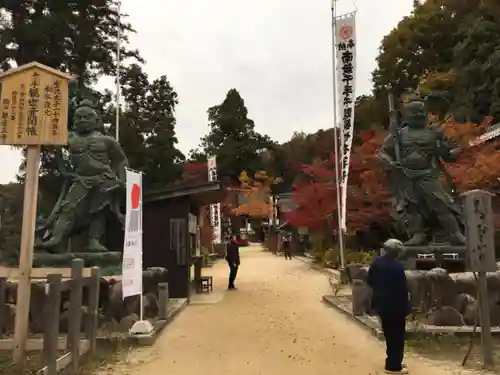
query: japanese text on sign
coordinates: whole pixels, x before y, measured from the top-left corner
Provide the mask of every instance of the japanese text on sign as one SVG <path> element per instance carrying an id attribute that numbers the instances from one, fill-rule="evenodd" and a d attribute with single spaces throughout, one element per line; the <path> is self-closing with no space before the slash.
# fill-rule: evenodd
<path id="1" fill-rule="evenodd" d="M 72 78 L 72 76 L 38 63 L 34 62 L 0 73 L 0 79 L 2 86 L 0 94 L 0 144 L 7 145 L 66 145 L 68 134 L 67 124 L 68 114 L 68 83 Z"/>
<path id="2" fill-rule="evenodd" d="M 220 217 L 220 203 L 210 205 L 211 221 L 213 232 L 213 243 L 220 243 L 222 239 L 222 229 Z M 213 156 L 208 158 L 207 162 L 208 174 L 208 181 L 217 181 L 217 173 L 216 158 Z"/>
<path id="3" fill-rule="evenodd" d="M 38 131 L 39 121 L 38 114 L 39 110 L 38 109 L 40 96 L 40 92 L 39 88 L 40 84 L 39 73 L 35 71 L 32 75 L 32 79 L 30 85 L 28 93 L 28 106 L 29 106 L 27 122 L 26 133 L 31 136 L 38 136 Z"/>
<path id="4" fill-rule="evenodd" d="M 25 84 L 21 84 L 20 86 L 19 97 L 19 114 L 16 129 L 16 137 L 17 139 L 21 139 L 23 135 L 24 131 L 24 125 L 25 119 L 24 112 L 25 106 L 26 88 Z"/>
<path id="5" fill-rule="evenodd" d="M 335 24 L 336 38 L 335 52 L 336 64 L 336 80 L 337 84 L 336 91 L 337 97 L 336 110 L 340 117 L 340 123 L 335 125 L 340 127 L 340 148 L 338 158 L 340 165 L 341 174 L 340 179 L 342 213 L 341 214 L 342 221 L 341 225 L 343 229 L 346 229 L 346 218 L 347 184 L 354 131 L 353 132 L 354 118 L 355 94 L 356 70 L 356 43 L 355 20 L 355 12 L 344 16 L 334 19 Z"/>

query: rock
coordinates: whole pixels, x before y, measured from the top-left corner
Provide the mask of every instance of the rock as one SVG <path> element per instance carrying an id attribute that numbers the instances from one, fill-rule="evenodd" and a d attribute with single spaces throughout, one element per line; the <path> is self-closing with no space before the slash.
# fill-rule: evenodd
<path id="1" fill-rule="evenodd" d="M 462 314 L 466 311 L 467 307 L 476 303 L 476 301 L 473 297 L 469 295 L 464 293 L 460 293 L 456 298 L 454 305 L 454 308 Z"/>
<path id="2" fill-rule="evenodd" d="M 350 276 L 351 280 L 359 280 L 366 281 L 368 273 L 369 267 L 367 267 L 361 264 L 350 264 L 348 265 L 347 266 L 348 272 Z"/>
<path id="3" fill-rule="evenodd" d="M 86 267 L 93 267 L 95 266 L 103 268 L 113 266 L 118 266 L 121 264 L 122 256 L 122 252 L 118 251 L 116 252 L 108 251 L 106 252 L 98 252 L 90 253 L 86 252 L 82 253 L 64 253 L 52 254 L 44 252 L 35 252 L 33 262 L 34 267 L 71 267 L 71 261 L 78 258 L 83 259 Z"/>
<path id="4" fill-rule="evenodd" d="M 69 310 L 65 310 L 61 313 L 59 321 L 59 332 L 63 333 L 67 333 L 69 329 L 69 318 L 70 314 Z M 85 327 L 87 312 L 87 307 L 85 306 L 81 306 L 81 317 L 80 332 L 84 332 L 85 331 Z"/>
<path id="5" fill-rule="evenodd" d="M 469 296 L 473 301 L 474 302 L 470 303 L 466 304 L 466 305 L 462 314 L 463 314 L 464 321 L 466 325 L 474 326 L 476 324 L 478 317 L 479 307 L 479 303 Z"/>
<path id="6" fill-rule="evenodd" d="M 462 294 L 467 294 L 471 296 L 477 296 L 477 290 L 476 281 L 472 272 L 465 272 L 461 273 L 451 274 L 451 279 L 455 282 L 457 293 Z"/>
<path id="7" fill-rule="evenodd" d="M 438 308 L 442 306 L 453 306 L 455 301 L 458 294 L 457 287 L 454 281 L 450 276 L 447 271 L 441 268 L 436 268 L 427 272 L 427 277 L 430 281 L 431 289 L 431 300 Z"/>
<path id="8" fill-rule="evenodd" d="M 429 310 L 431 306 L 431 284 L 430 280 L 426 276 L 426 271 L 410 270 L 405 271 L 405 272 L 410 293 L 412 306 L 417 309 L 425 312 Z"/>
<path id="9" fill-rule="evenodd" d="M 144 271 L 143 272 L 143 294 L 150 293 L 154 293 L 157 297 L 158 293 L 158 284 L 164 282 L 168 282 L 168 270 L 164 268 L 158 267 L 151 267 Z"/>
<path id="10" fill-rule="evenodd" d="M 152 293 L 148 293 L 143 296 L 143 298 L 144 318 L 153 318 L 158 316 L 159 308 L 158 301 L 156 295 Z"/>
<path id="11" fill-rule="evenodd" d="M 0 314 L 2 314 L 3 322 L 4 325 L 1 333 L 5 335 L 9 335 L 13 333 L 14 331 L 16 308 L 16 306 L 17 305 L 8 303 L 3 305 L 2 311 L 0 311 Z"/>
<path id="12" fill-rule="evenodd" d="M 35 333 L 39 333 L 43 332 L 44 325 L 45 319 L 43 309 L 46 300 L 45 287 L 45 283 L 31 282 L 30 307 L 30 326 L 31 332 Z M 17 294 L 17 287 L 16 292 Z"/>
<path id="13" fill-rule="evenodd" d="M 428 313 L 427 318 L 427 324 L 437 326 L 464 326 L 465 324 L 463 316 L 454 308 L 450 306 L 444 306 L 440 309 L 437 309 L 433 311 Z"/>
<path id="14" fill-rule="evenodd" d="M 121 319 L 119 324 L 119 328 L 121 332 L 128 332 L 137 321 L 139 321 L 139 317 L 135 314 L 131 314 Z"/>

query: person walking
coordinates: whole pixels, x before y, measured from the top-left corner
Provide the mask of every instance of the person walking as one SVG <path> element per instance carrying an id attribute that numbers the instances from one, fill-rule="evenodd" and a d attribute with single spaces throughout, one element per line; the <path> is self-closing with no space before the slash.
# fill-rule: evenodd
<path id="1" fill-rule="evenodd" d="M 389 239 L 383 244 L 384 255 L 376 258 L 373 262 L 369 269 L 367 280 L 368 285 L 372 288 L 373 292 L 372 299 L 372 307 L 379 317 L 386 343 L 386 350 L 385 373 L 390 374 L 408 374 L 408 370 L 403 363 L 405 340 L 405 332 L 406 318 L 411 312 L 411 305 L 408 287 L 403 264 L 399 260 L 404 254 L 404 246 L 402 242 L 396 239 Z"/>
<path id="2" fill-rule="evenodd" d="M 283 240 L 282 247 L 286 261 L 288 259 L 292 260 L 291 252 L 290 248 L 291 248 L 290 240 L 288 236 L 285 236 Z"/>
<path id="3" fill-rule="evenodd" d="M 236 288 L 234 283 L 237 275 L 240 262 L 239 245 L 238 241 L 237 236 L 233 234 L 230 239 L 226 246 L 226 260 L 228 264 L 229 268 L 229 273 L 228 290 L 235 290 Z"/>

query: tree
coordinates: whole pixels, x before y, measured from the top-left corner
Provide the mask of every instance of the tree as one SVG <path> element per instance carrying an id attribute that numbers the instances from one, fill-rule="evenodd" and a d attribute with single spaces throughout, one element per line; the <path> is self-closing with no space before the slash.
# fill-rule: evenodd
<path id="1" fill-rule="evenodd" d="M 52 0 L 33 1 L 29 0 L 3 1 L 0 12 L 5 18 L 0 26 L 0 44 L 1 68 L 5 70 L 15 66 L 35 61 L 63 71 L 78 75 L 77 90 L 71 90 L 74 95 L 85 90 L 84 86 L 92 83 L 101 75 L 110 75 L 116 72 L 116 62 L 115 50 L 117 30 L 121 27 L 123 59 L 131 58 L 142 61 L 137 52 L 128 48 L 127 37 L 133 30 L 130 24 L 119 21 L 115 0 L 84 0 L 80 1 Z M 40 188 L 45 194 L 48 202 L 55 199 L 61 185 L 61 180 L 58 172 L 53 148 L 43 147 Z M 20 175 L 21 181 L 24 173 L 21 165 Z"/>
<path id="2" fill-rule="evenodd" d="M 474 20 L 465 27 L 461 27 L 457 33 L 461 41 L 454 46 L 454 54 L 457 66 L 457 77 L 455 86 L 457 90 L 456 101 L 462 110 L 458 113 L 465 120 L 476 122 L 480 122 L 487 116 L 500 117 L 500 80 L 500 29 L 498 23 L 498 14 L 493 13 L 496 7 L 497 11 L 500 6 L 490 7 L 481 4 L 476 11 Z"/>
<path id="3" fill-rule="evenodd" d="M 335 173 L 335 162 L 332 154 L 325 162 L 318 158 L 310 165 L 301 165 L 300 169 L 302 173 L 302 178 L 293 186 L 292 196 L 296 209 L 289 212 L 285 215 L 287 221 L 294 227 L 307 227 L 312 232 L 321 232 L 326 230 L 330 234 L 336 228 L 332 225 L 337 225 L 337 209 L 336 192 Z"/>
<path id="4" fill-rule="evenodd" d="M 118 28 L 121 28 L 122 46 L 121 56 L 123 60 L 130 58 L 142 61 L 137 51 L 129 49 L 127 45 L 129 33 L 134 32 L 130 24 L 123 22 L 117 13 L 117 0 L 84 0 L 78 1 L 56 0 L 43 0 L 39 1 L 23 0 L 5 2 L 0 9 L 9 14 L 10 22 L 1 34 L 0 46 L 5 52 L 5 57 L 9 66 L 25 64 L 32 61 L 36 61 L 55 68 L 78 75 L 80 84 L 91 82 L 101 75 L 113 75 L 116 71 L 116 39 Z"/>
<path id="5" fill-rule="evenodd" d="M 384 224 L 390 221 L 390 211 L 391 203 L 389 194 L 386 187 L 385 175 L 380 167 L 376 158 L 377 153 L 385 136 L 385 132 L 380 129 L 360 132 L 357 142 L 354 146 L 351 156 L 347 193 L 346 220 L 349 232 L 353 232 L 369 229 L 372 223 Z M 337 214 L 335 161 L 333 154 L 326 160 L 316 159 L 312 165 L 302 165 L 301 170 L 304 176 L 294 187 L 293 200 L 298 208 L 290 213 L 287 218 L 293 226 L 305 226 L 313 231 L 329 229 L 330 233 L 337 228 Z"/>
<path id="6" fill-rule="evenodd" d="M 175 135 L 175 107 L 178 103 L 178 96 L 165 75 L 163 75 L 151 83 L 146 102 L 146 111 L 145 115 L 148 121 L 146 143 L 146 154 L 147 160 L 146 169 L 147 173 L 145 179 L 149 186 L 161 188 L 167 184 L 175 182 L 181 176 L 183 168 L 181 164 L 185 161 L 185 157 L 180 150 L 175 147 L 178 141 Z"/>
<path id="7" fill-rule="evenodd" d="M 225 179 L 234 183 L 243 169 L 253 173 L 263 169 L 262 153 L 271 148 L 275 147 L 275 143 L 267 136 L 262 135 L 255 131 L 255 124 L 248 116 L 248 112 L 243 99 L 236 89 L 230 89 L 223 102 L 219 105 L 209 108 L 208 114 L 210 133 L 201 139 L 200 150 L 193 150 L 191 158 L 195 155 L 200 159 L 200 151 L 206 156 L 217 155 L 217 162 L 220 179 Z"/>
<path id="8" fill-rule="evenodd" d="M 253 177 L 249 177 L 244 170 L 240 175 L 239 179 L 240 183 L 239 186 L 230 187 L 230 191 L 238 193 L 238 205 L 231 210 L 231 215 L 252 217 L 257 218 L 268 218 L 271 212 L 272 208 L 270 201 L 271 186 L 279 182 L 281 180 L 270 176 L 266 172 L 262 171 L 256 172 Z"/>

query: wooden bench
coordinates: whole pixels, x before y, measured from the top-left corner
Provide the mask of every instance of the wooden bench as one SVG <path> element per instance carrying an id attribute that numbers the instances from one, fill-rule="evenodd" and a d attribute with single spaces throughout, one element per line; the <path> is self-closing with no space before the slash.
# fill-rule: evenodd
<path id="1" fill-rule="evenodd" d="M 213 277 L 211 276 L 202 276 L 198 278 L 197 293 L 201 293 L 205 292 L 209 293 L 214 290 L 213 289 Z"/>

